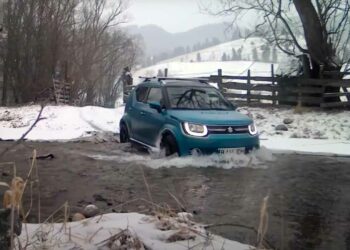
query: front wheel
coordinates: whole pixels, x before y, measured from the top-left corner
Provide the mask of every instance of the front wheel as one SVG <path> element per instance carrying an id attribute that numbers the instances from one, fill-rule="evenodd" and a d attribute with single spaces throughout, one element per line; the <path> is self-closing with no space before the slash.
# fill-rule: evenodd
<path id="1" fill-rule="evenodd" d="M 174 154 L 178 154 L 179 152 L 175 137 L 171 135 L 167 135 L 163 137 L 160 147 L 162 148 L 160 149 L 165 151 L 165 156 L 169 156 Z"/>
<path id="2" fill-rule="evenodd" d="M 126 143 L 130 141 L 128 130 L 125 124 L 123 122 L 120 127 L 120 143 Z"/>

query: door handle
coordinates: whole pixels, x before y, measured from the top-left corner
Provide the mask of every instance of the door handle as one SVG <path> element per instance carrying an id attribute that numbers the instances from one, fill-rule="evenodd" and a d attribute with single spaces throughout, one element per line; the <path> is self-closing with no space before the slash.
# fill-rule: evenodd
<path id="1" fill-rule="evenodd" d="M 142 116 L 146 114 L 144 113 L 146 112 L 140 111 L 140 115 L 142 115 Z"/>

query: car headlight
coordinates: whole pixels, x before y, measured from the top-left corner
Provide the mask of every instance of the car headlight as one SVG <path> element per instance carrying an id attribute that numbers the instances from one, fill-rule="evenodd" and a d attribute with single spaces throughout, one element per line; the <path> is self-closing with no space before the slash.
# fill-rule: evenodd
<path id="1" fill-rule="evenodd" d="M 258 134 L 258 130 L 254 123 L 253 123 L 249 125 L 248 128 L 250 134 L 253 135 L 257 135 Z"/>
<path id="2" fill-rule="evenodd" d="M 207 135 L 208 131 L 206 126 L 204 125 L 196 124 L 185 122 L 183 125 L 185 132 L 190 135 L 195 136 L 203 137 Z"/>

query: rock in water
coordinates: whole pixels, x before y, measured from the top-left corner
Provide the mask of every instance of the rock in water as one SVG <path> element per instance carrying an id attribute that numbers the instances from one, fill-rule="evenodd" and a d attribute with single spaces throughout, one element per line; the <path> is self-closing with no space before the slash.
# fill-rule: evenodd
<path id="1" fill-rule="evenodd" d="M 280 131 L 288 131 L 287 125 L 286 127 L 284 124 L 280 124 L 276 126 L 275 129 L 275 130 Z"/>
<path id="2" fill-rule="evenodd" d="M 293 119 L 289 118 L 285 118 L 283 121 L 283 123 L 288 125 L 289 124 L 293 123 L 295 121 Z"/>
<path id="3" fill-rule="evenodd" d="M 85 207 L 83 211 L 83 215 L 87 218 L 93 217 L 99 214 L 99 209 L 96 205 L 90 204 Z"/>
<path id="4" fill-rule="evenodd" d="M 86 218 L 83 214 L 79 213 L 75 213 L 72 218 L 73 223 L 74 222 L 79 221 L 86 219 Z"/>
<path id="5" fill-rule="evenodd" d="M 262 115 L 258 113 L 256 116 L 256 119 L 264 119 L 266 118 Z"/>

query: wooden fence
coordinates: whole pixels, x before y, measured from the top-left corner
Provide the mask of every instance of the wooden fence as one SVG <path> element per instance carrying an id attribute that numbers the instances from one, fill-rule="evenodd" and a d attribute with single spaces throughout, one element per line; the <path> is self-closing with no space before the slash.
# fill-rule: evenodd
<path id="1" fill-rule="evenodd" d="M 348 90 L 350 87 L 350 80 L 343 80 L 344 75 L 350 75 L 350 72 L 323 72 L 323 76 L 336 79 L 312 79 L 300 77 L 283 77 L 275 75 L 274 65 L 272 64 L 269 76 L 254 76 L 249 69 L 246 76 L 238 75 L 240 76 L 225 75 L 221 69 L 219 69 L 217 75 L 212 75 L 208 77 L 201 77 L 199 78 L 217 84 L 220 90 L 227 99 L 237 103 L 248 105 L 256 105 L 260 106 L 271 105 L 284 105 L 317 106 L 323 108 L 350 107 L 350 94 Z M 126 86 L 124 89 L 124 102 L 127 97 L 134 86 Z M 339 91 L 329 91 L 329 87 L 336 87 Z M 164 69 L 164 74 L 166 78 L 168 75 L 168 69 Z"/>
<path id="2" fill-rule="evenodd" d="M 310 79 L 299 77 L 276 77 L 274 73 L 274 68 L 272 64 L 271 69 L 271 76 L 252 76 L 249 69 L 246 76 L 234 76 L 226 75 L 219 69 L 217 75 L 212 75 L 207 79 L 211 82 L 215 82 L 226 98 L 235 102 L 243 103 L 249 105 L 299 105 L 303 106 L 307 105 L 318 106 L 322 108 L 345 107 L 350 107 L 350 94 L 347 89 L 350 88 L 350 80 L 324 79 Z M 336 87 L 342 91 L 336 92 L 327 92 L 328 87 Z M 334 97 L 338 97 L 334 102 Z M 340 97 L 344 97 L 341 102 Z"/>
<path id="3" fill-rule="evenodd" d="M 70 104 L 71 102 L 71 84 L 69 83 L 64 82 L 56 80 L 53 80 L 53 84 L 52 86 L 42 90 L 42 91 L 37 94 L 34 98 L 35 101 L 54 102 L 58 104 Z"/>
<path id="4" fill-rule="evenodd" d="M 61 104 L 69 104 L 71 100 L 71 84 L 64 82 L 56 80 L 53 80 L 54 95 L 55 97 L 56 103 Z"/>

